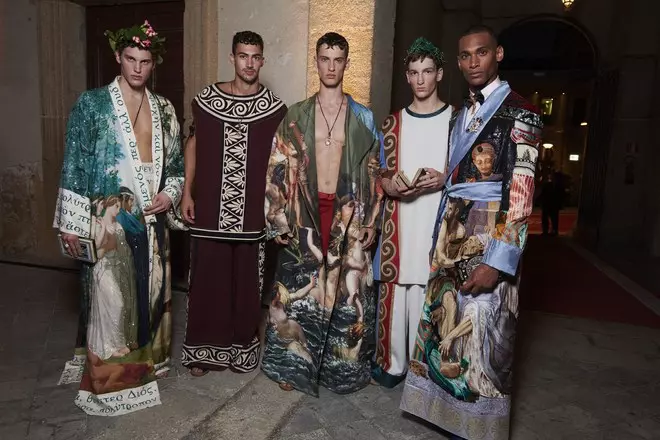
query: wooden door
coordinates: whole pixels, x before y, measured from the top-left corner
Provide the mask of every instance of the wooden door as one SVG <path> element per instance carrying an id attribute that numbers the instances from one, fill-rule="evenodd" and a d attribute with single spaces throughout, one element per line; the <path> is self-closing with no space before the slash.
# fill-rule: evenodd
<path id="1" fill-rule="evenodd" d="M 174 105 L 179 122 L 183 126 L 184 103 L 183 32 L 184 1 L 127 2 L 113 1 L 113 5 L 91 5 L 86 7 L 87 39 L 87 66 L 88 88 L 100 87 L 109 84 L 119 73 L 119 67 L 111 50 L 104 32 L 143 23 L 146 18 L 156 31 L 166 38 L 166 52 L 163 57 L 164 61 L 154 71 L 149 84 L 150 89 L 169 99 Z M 172 282 L 179 285 L 186 284 L 189 264 L 189 246 L 187 234 L 173 230 L 170 236 L 171 242 Z"/>

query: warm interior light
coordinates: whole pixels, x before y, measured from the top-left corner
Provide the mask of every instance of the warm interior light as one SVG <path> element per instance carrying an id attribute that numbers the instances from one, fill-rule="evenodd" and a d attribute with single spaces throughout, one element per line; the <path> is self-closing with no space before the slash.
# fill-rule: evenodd
<path id="1" fill-rule="evenodd" d="M 585 122 L 581 122 L 580 125 L 583 126 L 587 126 L 588 124 L 586 121 Z"/>
<path id="2" fill-rule="evenodd" d="M 572 6 L 574 2 L 574 0 L 562 0 L 562 2 L 566 10 L 569 10 Z"/>
<path id="3" fill-rule="evenodd" d="M 579 161 L 579 155 L 577 154 L 573 154 L 569 155 L 569 161 L 573 161 L 575 162 Z"/>
<path id="4" fill-rule="evenodd" d="M 543 147 L 547 149 L 549 149 L 553 148 L 554 145 L 551 143 L 543 143 Z"/>

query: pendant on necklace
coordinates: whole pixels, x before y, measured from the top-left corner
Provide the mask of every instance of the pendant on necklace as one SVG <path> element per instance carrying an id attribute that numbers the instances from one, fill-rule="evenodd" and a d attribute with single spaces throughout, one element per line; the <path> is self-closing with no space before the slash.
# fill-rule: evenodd
<path id="1" fill-rule="evenodd" d="M 332 138 L 328 137 L 325 142 L 326 147 L 327 146 L 330 146 L 331 144 L 331 139 Z"/>

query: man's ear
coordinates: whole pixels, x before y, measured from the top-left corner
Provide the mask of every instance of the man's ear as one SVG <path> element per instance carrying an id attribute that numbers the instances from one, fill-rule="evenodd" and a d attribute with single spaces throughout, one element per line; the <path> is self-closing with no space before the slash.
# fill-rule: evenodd
<path id="1" fill-rule="evenodd" d="M 498 45 L 496 49 L 496 59 L 498 63 L 502 61 L 504 57 L 504 51 L 503 47 Z"/>

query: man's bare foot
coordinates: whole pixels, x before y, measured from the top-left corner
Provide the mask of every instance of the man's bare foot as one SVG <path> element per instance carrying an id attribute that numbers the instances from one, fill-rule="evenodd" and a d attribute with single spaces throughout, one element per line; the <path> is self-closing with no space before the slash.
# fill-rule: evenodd
<path id="1" fill-rule="evenodd" d="M 375 379 L 371 378 L 370 383 L 371 385 L 380 386 L 380 385 Z"/>
<path id="2" fill-rule="evenodd" d="M 284 391 L 291 391 L 295 388 L 290 384 L 286 383 L 282 382 L 283 383 L 279 383 L 279 387 Z"/>
<path id="3" fill-rule="evenodd" d="M 166 378 L 169 374 L 169 369 L 167 369 L 165 370 L 160 372 L 156 374 L 156 378 L 158 379 L 162 379 Z"/>
<path id="4" fill-rule="evenodd" d="M 461 371 L 460 363 L 441 363 L 440 373 L 444 376 L 451 379 L 455 378 L 459 376 Z"/>
<path id="5" fill-rule="evenodd" d="M 201 377 L 207 374 L 208 374 L 209 370 L 208 369 L 204 369 L 197 367 L 191 367 L 190 370 L 191 375 L 195 377 Z"/>

